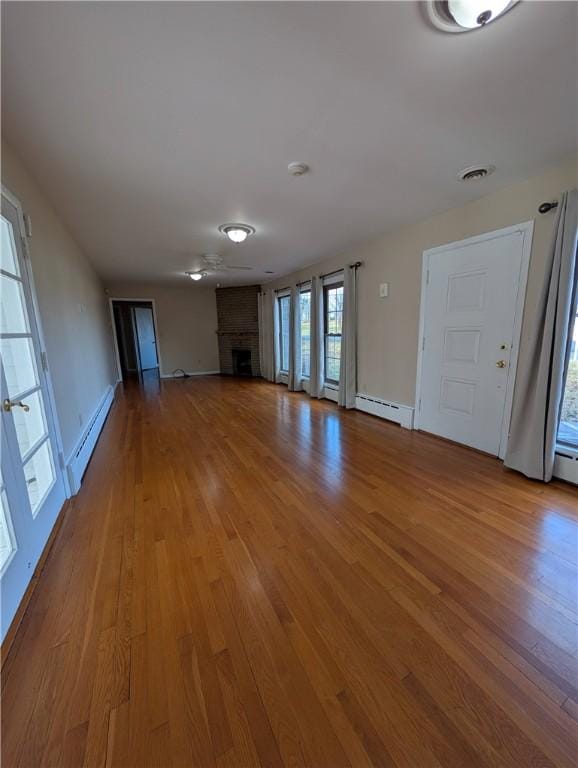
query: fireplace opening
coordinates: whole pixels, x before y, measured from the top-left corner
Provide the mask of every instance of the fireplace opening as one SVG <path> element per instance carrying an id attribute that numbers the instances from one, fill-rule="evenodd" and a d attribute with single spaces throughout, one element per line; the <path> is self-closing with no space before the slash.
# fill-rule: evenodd
<path id="1" fill-rule="evenodd" d="M 243 376 L 252 376 L 251 354 L 251 350 L 243 349 L 232 349 L 233 365 L 233 371 L 234 375 Z"/>

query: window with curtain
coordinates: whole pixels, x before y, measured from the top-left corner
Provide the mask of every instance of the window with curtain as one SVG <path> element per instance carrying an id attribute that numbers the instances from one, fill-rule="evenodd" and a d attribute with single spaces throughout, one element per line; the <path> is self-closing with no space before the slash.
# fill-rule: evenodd
<path id="1" fill-rule="evenodd" d="M 342 322 L 343 310 L 343 282 L 324 286 L 325 347 L 325 382 L 336 385 L 339 383 L 341 352 Z"/>
<path id="2" fill-rule="evenodd" d="M 578 301 L 574 310 L 574 319 L 573 334 L 569 352 L 568 369 L 560 420 L 558 431 L 558 442 L 578 448 Z"/>
<path id="3" fill-rule="evenodd" d="M 288 373 L 289 369 L 290 323 L 290 295 L 278 296 L 279 328 L 279 370 L 283 373 Z"/>
<path id="4" fill-rule="evenodd" d="M 311 289 L 300 292 L 300 317 L 301 325 L 300 329 L 301 351 L 301 374 L 303 378 L 310 378 L 310 372 L 311 357 L 310 342 L 311 314 Z"/>

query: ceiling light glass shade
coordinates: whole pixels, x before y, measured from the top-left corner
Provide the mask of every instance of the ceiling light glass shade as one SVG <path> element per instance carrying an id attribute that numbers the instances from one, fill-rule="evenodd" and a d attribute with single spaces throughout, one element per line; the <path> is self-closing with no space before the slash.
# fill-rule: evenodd
<path id="1" fill-rule="evenodd" d="M 225 234 L 233 243 L 241 243 L 245 241 L 247 237 L 255 232 L 254 228 L 248 225 L 235 223 L 236 224 L 227 224 L 219 226 L 219 231 Z"/>
<path id="2" fill-rule="evenodd" d="M 448 8 L 451 15 L 458 25 L 467 29 L 472 29 L 483 25 L 494 20 L 505 11 L 510 4 L 510 0 L 448 0 Z"/>
<path id="3" fill-rule="evenodd" d="M 192 280 L 197 281 L 202 279 L 203 275 L 204 274 L 200 273 L 196 272 L 198 273 L 188 273 L 189 276 Z"/>
<path id="4" fill-rule="evenodd" d="M 482 28 L 504 15 L 518 4 L 521 0 L 428 0 L 423 5 L 427 16 L 433 25 L 444 32 L 457 33 L 463 33 Z"/>
<path id="5" fill-rule="evenodd" d="M 248 237 L 248 233 L 243 229 L 232 228 L 225 231 L 230 240 L 236 243 L 240 243 L 244 241 Z"/>

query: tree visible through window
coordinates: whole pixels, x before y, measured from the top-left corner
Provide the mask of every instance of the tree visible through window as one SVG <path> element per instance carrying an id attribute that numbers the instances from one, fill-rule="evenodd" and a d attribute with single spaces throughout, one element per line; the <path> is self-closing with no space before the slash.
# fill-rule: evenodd
<path id="1" fill-rule="evenodd" d="M 291 299 L 289 295 L 278 297 L 279 321 L 279 370 L 284 373 L 288 373 L 289 367 L 290 309 L 290 301 Z"/>
<path id="2" fill-rule="evenodd" d="M 573 334 L 568 363 L 568 370 L 561 415 L 558 432 L 558 442 L 568 444 L 578 448 L 578 303 L 577 303 L 573 329 Z"/>
<path id="3" fill-rule="evenodd" d="M 343 284 L 334 284 L 324 287 L 325 341 L 325 380 L 330 383 L 338 384 L 340 375 L 341 345 L 343 308 Z"/>
<path id="4" fill-rule="evenodd" d="M 311 308 L 311 290 L 301 291 L 300 298 L 301 341 L 301 376 L 305 378 L 310 378 L 310 366 L 311 362 L 310 351 Z"/>

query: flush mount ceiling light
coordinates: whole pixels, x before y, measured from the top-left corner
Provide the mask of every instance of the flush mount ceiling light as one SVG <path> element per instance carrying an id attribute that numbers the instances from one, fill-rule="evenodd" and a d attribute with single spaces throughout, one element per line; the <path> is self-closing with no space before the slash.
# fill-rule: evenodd
<path id="1" fill-rule="evenodd" d="M 426 6 L 430 20 L 438 28 L 447 32 L 466 32 L 483 27 L 499 18 L 518 4 L 519 0 L 428 0 Z"/>
<path id="2" fill-rule="evenodd" d="M 186 272 L 185 274 L 191 278 L 192 280 L 197 281 L 201 280 L 202 278 L 206 276 L 206 272 Z"/>
<path id="3" fill-rule="evenodd" d="M 219 231 L 227 236 L 233 243 L 241 243 L 245 241 L 249 235 L 255 234 L 255 229 L 249 225 L 238 223 L 230 223 L 219 226 Z"/>

